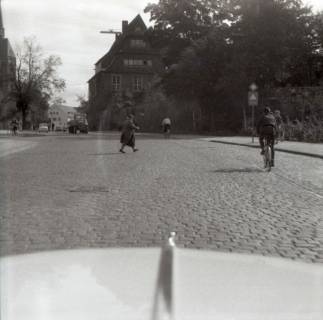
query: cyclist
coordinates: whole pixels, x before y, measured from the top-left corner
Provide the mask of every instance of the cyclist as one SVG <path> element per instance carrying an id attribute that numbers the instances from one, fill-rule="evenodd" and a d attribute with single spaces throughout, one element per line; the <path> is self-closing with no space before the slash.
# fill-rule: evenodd
<path id="1" fill-rule="evenodd" d="M 259 140 L 261 148 L 261 155 L 265 154 L 264 153 L 264 139 L 267 138 L 270 146 L 271 146 L 272 158 L 271 156 L 272 160 L 271 166 L 274 166 L 274 147 L 275 137 L 277 129 L 277 125 L 276 120 L 274 116 L 269 107 L 264 108 L 264 113 L 263 115 L 260 119 L 257 125 L 257 132 L 259 136 Z"/>
<path id="2" fill-rule="evenodd" d="M 171 121 L 170 119 L 166 117 L 167 118 L 163 119 L 162 124 L 162 126 L 165 137 L 168 137 L 170 133 L 171 125 Z"/>
<path id="3" fill-rule="evenodd" d="M 11 122 L 12 133 L 13 135 L 17 135 L 18 125 L 18 121 L 15 119 L 14 118 Z"/>

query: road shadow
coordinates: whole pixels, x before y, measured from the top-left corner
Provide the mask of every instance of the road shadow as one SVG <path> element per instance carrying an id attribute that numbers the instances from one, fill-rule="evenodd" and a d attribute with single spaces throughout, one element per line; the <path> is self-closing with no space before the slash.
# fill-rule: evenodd
<path id="1" fill-rule="evenodd" d="M 99 153 L 89 154 L 87 155 L 94 156 L 102 156 L 117 155 L 122 155 L 122 153 L 118 152 L 112 152 L 108 153 Z"/>
<path id="2" fill-rule="evenodd" d="M 222 169 L 213 170 L 210 172 L 215 173 L 259 173 L 264 171 L 259 168 L 224 168 Z"/>
<path id="3" fill-rule="evenodd" d="M 111 191 L 107 188 L 103 186 L 78 186 L 80 187 L 73 188 L 68 190 L 69 192 L 80 193 L 107 193 Z"/>

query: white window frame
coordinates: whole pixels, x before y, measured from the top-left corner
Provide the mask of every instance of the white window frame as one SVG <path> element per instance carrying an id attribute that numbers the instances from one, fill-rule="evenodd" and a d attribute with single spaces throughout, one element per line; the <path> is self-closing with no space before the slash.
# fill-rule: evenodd
<path id="1" fill-rule="evenodd" d="M 121 75 L 119 74 L 113 74 L 111 80 L 112 90 L 115 91 L 120 91 L 121 89 Z"/>
<path id="2" fill-rule="evenodd" d="M 143 89 L 143 77 L 141 76 L 134 76 L 133 79 L 133 90 L 137 92 L 142 91 Z"/>
<path id="3" fill-rule="evenodd" d="M 142 67 L 148 65 L 150 64 L 145 64 L 144 62 L 149 60 L 138 59 L 130 58 L 128 59 L 124 59 L 124 65 L 128 67 Z"/>

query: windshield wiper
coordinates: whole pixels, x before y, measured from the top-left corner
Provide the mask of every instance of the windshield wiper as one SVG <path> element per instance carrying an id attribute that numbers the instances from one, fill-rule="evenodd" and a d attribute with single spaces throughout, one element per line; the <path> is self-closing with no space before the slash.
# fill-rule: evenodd
<path id="1" fill-rule="evenodd" d="M 156 289 L 154 298 L 154 302 L 151 320 L 174 320 L 174 311 L 173 292 L 174 270 L 174 252 L 176 247 L 175 240 L 176 233 L 172 231 L 166 245 L 162 249 L 159 265 L 158 275 Z"/>

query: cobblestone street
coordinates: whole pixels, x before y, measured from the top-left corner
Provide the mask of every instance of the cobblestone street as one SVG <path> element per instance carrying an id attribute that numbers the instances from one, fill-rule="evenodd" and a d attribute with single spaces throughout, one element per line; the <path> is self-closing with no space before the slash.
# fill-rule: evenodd
<path id="1" fill-rule="evenodd" d="M 171 230 L 178 232 L 177 242 L 179 246 L 224 251 L 242 252 L 276 256 L 323 263 L 323 171 L 322 160 L 308 157 L 276 152 L 276 166 L 271 173 L 263 171 L 261 158 L 257 149 L 215 143 L 200 139 L 173 139 L 139 138 L 137 144 L 140 152 L 134 153 L 128 149 L 126 154 L 120 154 L 118 136 L 90 134 L 86 136 L 51 136 L 27 138 L 22 141 L 30 141 L 32 147 L 0 157 L 0 196 L 1 254 L 5 255 L 46 250 L 88 247 L 141 246 L 161 246 Z"/>

